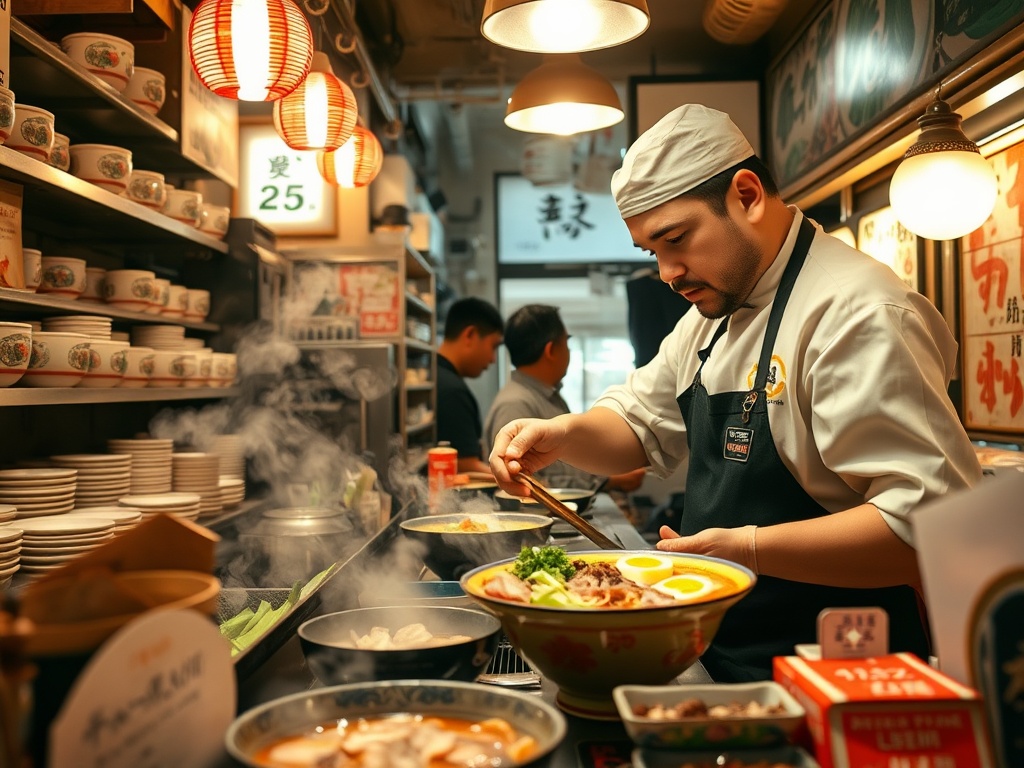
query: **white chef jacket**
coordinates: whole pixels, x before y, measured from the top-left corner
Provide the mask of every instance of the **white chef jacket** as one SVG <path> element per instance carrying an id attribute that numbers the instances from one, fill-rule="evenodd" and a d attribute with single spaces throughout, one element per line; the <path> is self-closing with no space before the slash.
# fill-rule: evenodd
<path id="1" fill-rule="evenodd" d="M 941 315 L 925 297 L 905 285 L 889 268 L 818 229 L 784 313 L 772 357 L 767 393 L 772 437 L 781 460 L 806 492 L 830 513 L 869 502 L 877 506 L 895 534 L 912 545 L 909 513 L 918 505 L 943 494 L 970 487 L 982 478 L 980 464 L 945 389 L 954 371 L 957 345 Z M 709 320 L 695 311 L 685 314 L 649 364 L 631 373 L 624 384 L 609 388 L 594 404 L 619 413 L 639 436 L 652 468 L 664 477 L 687 456 L 685 428 L 676 398 L 691 385 L 700 363 L 697 352 L 707 346 L 721 319 Z M 700 376 L 709 394 L 751 389 L 774 296 L 795 244 L 803 213 L 792 207 L 796 217 L 778 256 L 755 286 L 746 304 L 731 315 L 727 331 L 715 346 Z"/>

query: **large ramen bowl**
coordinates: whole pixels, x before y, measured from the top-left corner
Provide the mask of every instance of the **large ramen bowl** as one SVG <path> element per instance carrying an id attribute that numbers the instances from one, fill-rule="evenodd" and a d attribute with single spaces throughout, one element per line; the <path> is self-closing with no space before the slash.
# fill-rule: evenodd
<path id="1" fill-rule="evenodd" d="M 431 717 L 480 721 L 490 718 L 502 718 L 519 734 L 531 737 L 537 743 L 532 757 L 510 764 L 517 766 L 545 766 L 549 764 L 551 754 L 566 735 L 566 722 L 561 713 L 538 697 L 492 686 L 463 682 L 410 680 L 353 684 L 312 690 L 273 700 L 241 714 L 229 728 L 225 738 L 227 751 L 240 764 L 257 768 L 271 764 L 257 759 L 273 744 L 286 737 L 310 732 L 318 726 L 335 723 L 343 719 L 352 722 L 362 718 L 378 718 L 401 713 Z"/>
<path id="2" fill-rule="evenodd" d="M 493 616 L 475 609 L 440 606 L 361 608 L 323 615 L 306 621 L 298 629 L 300 644 L 310 670 L 325 686 L 366 681 L 420 678 L 472 681 L 485 669 L 497 647 L 501 623 Z M 429 640 L 394 647 L 394 639 L 406 637 L 397 632 L 414 624 L 422 624 L 426 631 L 417 635 Z M 377 643 L 377 647 L 357 647 L 356 638 L 369 640 L 375 627 L 386 630 L 385 643 Z"/>
<path id="3" fill-rule="evenodd" d="M 518 555 L 523 546 L 542 546 L 546 544 L 554 519 L 545 515 L 518 513 L 487 513 L 483 514 L 463 514 L 435 515 L 402 521 L 401 527 L 406 537 L 421 544 L 421 555 L 425 565 L 442 580 L 456 580 L 473 568 Z"/>
<path id="4" fill-rule="evenodd" d="M 498 573 L 510 571 L 514 559 L 477 568 L 463 576 L 460 582 L 468 595 L 498 617 L 515 650 L 536 670 L 559 687 L 556 700 L 561 709 L 578 716 L 595 719 L 618 719 L 611 691 L 618 685 L 659 685 L 669 683 L 698 659 L 714 638 L 725 612 L 753 588 L 756 578 L 752 571 L 726 560 L 699 555 L 659 552 L 655 554 L 672 559 L 673 575 L 689 573 L 705 577 L 716 586 L 703 597 L 667 605 L 633 608 L 586 608 L 533 605 L 490 596 L 485 591 L 485 584 Z M 602 551 L 570 552 L 570 559 L 613 564 L 622 556 L 649 557 L 652 551 Z"/>

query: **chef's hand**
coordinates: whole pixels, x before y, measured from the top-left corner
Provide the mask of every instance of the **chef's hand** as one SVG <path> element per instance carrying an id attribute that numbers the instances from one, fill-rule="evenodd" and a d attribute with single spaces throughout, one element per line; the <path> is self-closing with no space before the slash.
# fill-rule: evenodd
<path id="1" fill-rule="evenodd" d="M 658 550 L 714 556 L 735 562 L 745 566 L 758 574 L 756 544 L 756 525 L 749 525 L 738 528 L 709 528 L 690 536 L 681 536 L 667 526 L 662 526 L 659 531 L 661 539 L 656 545 Z"/>
<path id="2" fill-rule="evenodd" d="M 529 488 L 514 479 L 522 471 L 532 474 L 558 460 L 562 442 L 566 432 L 557 421 L 540 419 L 517 419 L 504 426 L 496 436 L 489 458 L 490 467 L 499 486 L 513 495 L 529 496 Z"/>

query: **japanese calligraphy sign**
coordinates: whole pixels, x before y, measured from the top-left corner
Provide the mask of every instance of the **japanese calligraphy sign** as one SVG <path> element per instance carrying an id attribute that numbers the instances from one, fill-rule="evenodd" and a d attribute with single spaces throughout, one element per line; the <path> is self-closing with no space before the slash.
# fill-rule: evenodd
<path id="1" fill-rule="evenodd" d="M 316 165 L 316 153 L 294 150 L 287 146 L 270 123 L 240 125 L 241 166 L 236 208 L 238 216 L 257 219 L 278 235 L 316 235 L 327 236 L 337 234 L 337 208 L 335 188 L 321 177 Z"/>
<path id="2" fill-rule="evenodd" d="M 523 176 L 502 174 L 497 176 L 496 191 L 498 264 L 588 264 L 596 262 L 633 262 L 650 260 L 642 251 L 634 246 L 628 230 L 620 216 L 611 194 L 595 194 L 577 190 L 571 184 L 535 186 Z"/>
<path id="3" fill-rule="evenodd" d="M 916 236 L 899 223 L 892 208 L 886 207 L 860 217 L 858 224 L 858 233 L 857 242 L 861 251 L 890 267 L 904 283 L 915 290 L 920 290 L 918 275 L 918 245 Z"/>
<path id="4" fill-rule="evenodd" d="M 989 158 L 996 170 L 999 192 L 993 213 L 983 226 L 962 240 L 961 281 L 964 420 L 968 428 L 1010 432 L 1024 432 L 1024 359 L 1021 354 L 1024 335 L 1024 199 L 1024 144 L 1019 144 Z"/>

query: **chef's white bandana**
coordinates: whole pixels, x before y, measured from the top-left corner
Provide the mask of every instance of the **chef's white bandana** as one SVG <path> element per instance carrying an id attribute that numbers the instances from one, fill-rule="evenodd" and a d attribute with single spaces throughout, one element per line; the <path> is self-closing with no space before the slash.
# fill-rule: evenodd
<path id="1" fill-rule="evenodd" d="M 721 172 L 754 155 L 754 151 L 743 134 L 725 113 L 697 104 L 685 104 L 670 112 L 640 136 L 627 151 L 620 169 L 612 175 L 611 190 L 621 215 L 625 219 L 652 209 L 692 189 Z"/>

